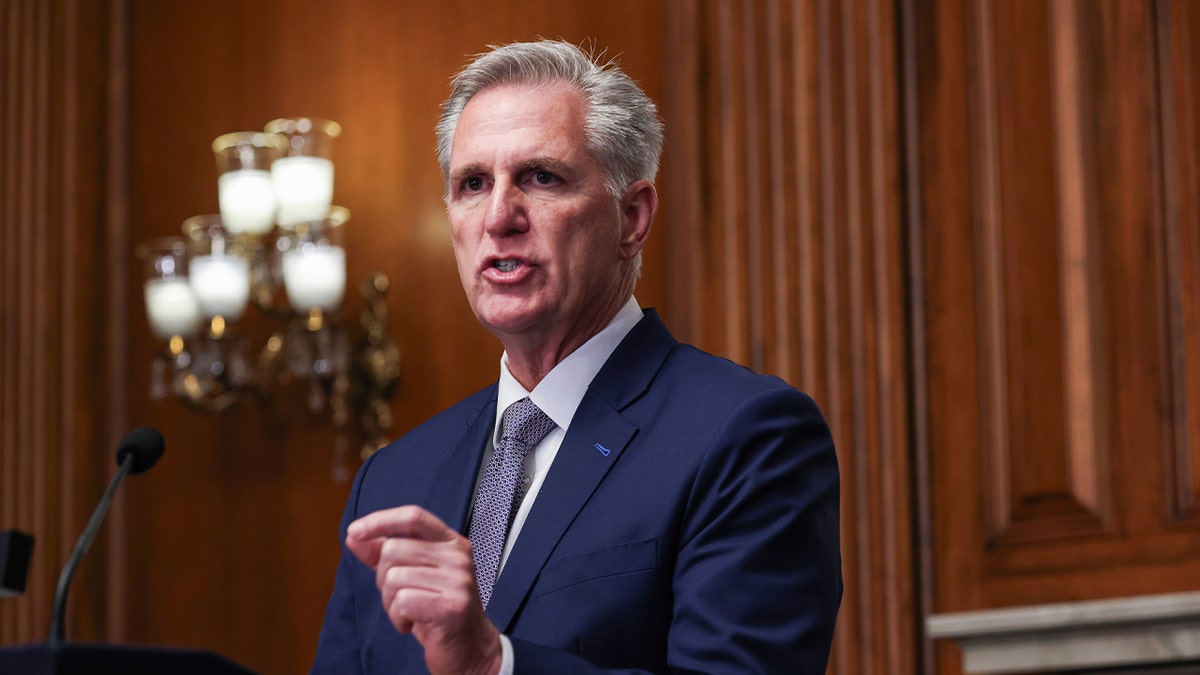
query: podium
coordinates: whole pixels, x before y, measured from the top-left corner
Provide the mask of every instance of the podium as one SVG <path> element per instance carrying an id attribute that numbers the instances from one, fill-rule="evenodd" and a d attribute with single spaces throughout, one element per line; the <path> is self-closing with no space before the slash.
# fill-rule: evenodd
<path id="1" fill-rule="evenodd" d="M 134 673 L 169 673 L 173 675 L 256 675 L 252 671 L 212 652 L 163 647 L 80 643 L 63 643 L 58 645 L 32 644 L 0 648 L 0 672 L 27 675 L 123 675 Z"/>

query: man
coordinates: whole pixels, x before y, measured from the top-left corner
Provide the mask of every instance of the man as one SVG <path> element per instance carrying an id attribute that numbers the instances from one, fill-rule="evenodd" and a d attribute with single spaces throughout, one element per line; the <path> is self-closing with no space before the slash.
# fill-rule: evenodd
<path id="1" fill-rule="evenodd" d="M 343 519 L 344 551 L 312 671 L 323 673 L 586 673 L 590 672 L 823 673 L 841 594 L 837 466 L 829 430 L 811 399 L 776 378 L 759 375 L 675 341 L 652 310 L 641 311 L 633 297 L 643 246 L 658 205 L 654 184 L 663 137 L 655 106 L 629 78 L 613 65 L 599 66 L 574 45 L 547 41 L 503 46 L 481 56 L 456 77 L 439 126 L 439 151 L 454 249 L 463 286 L 476 317 L 504 346 L 498 382 L 443 412 L 368 459 L 356 477 Z"/>

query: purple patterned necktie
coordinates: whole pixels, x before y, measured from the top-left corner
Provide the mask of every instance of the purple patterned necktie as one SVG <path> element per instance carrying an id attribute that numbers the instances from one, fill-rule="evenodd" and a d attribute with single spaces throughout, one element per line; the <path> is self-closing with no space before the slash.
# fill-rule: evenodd
<path id="1" fill-rule="evenodd" d="M 520 503 L 515 496 L 525 477 L 524 465 L 526 456 L 556 425 L 528 396 L 506 407 L 501 420 L 501 438 L 486 467 L 476 495 L 469 533 L 472 544 L 480 596 L 484 606 L 488 604 L 496 579 L 509 528 Z"/>

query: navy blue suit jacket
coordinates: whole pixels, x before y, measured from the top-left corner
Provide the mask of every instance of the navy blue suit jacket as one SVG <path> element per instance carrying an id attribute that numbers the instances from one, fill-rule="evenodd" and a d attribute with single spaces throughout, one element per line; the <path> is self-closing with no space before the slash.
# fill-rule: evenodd
<path id="1" fill-rule="evenodd" d="M 730 673 L 824 673 L 841 595 L 838 469 L 832 440 L 822 416 L 810 398 L 775 377 L 764 376 L 675 341 L 652 309 L 647 311 L 589 386 L 499 579 L 486 613 L 513 642 L 516 673 L 665 672 Z M 371 511 L 418 503 L 461 532 L 465 530 L 482 453 L 495 420 L 496 390 L 494 384 L 459 403 L 370 457 L 355 480 L 340 528 Z M 372 571 L 344 549 L 312 672 L 319 673 L 426 673 L 422 647 L 410 636 L 397 634 L 382 608 Z"/>

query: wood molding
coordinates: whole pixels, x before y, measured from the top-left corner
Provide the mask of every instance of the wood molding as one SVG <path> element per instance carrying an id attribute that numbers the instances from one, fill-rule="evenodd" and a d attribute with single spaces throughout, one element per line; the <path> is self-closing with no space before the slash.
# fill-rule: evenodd
<path id="1" fill-rule="evenodd" d="M 964 670 L 969 673 L 1060 672 L 1084 672 L 1159 673 L 1172 663 L 1171 673 L 1193 672 L 1200 657 L 1200 593 L 1190 592 L 1040 605 L 930 616 L 927 620 L 929 632 L 935 638 L 952 639 L 962 646 Z"/>

